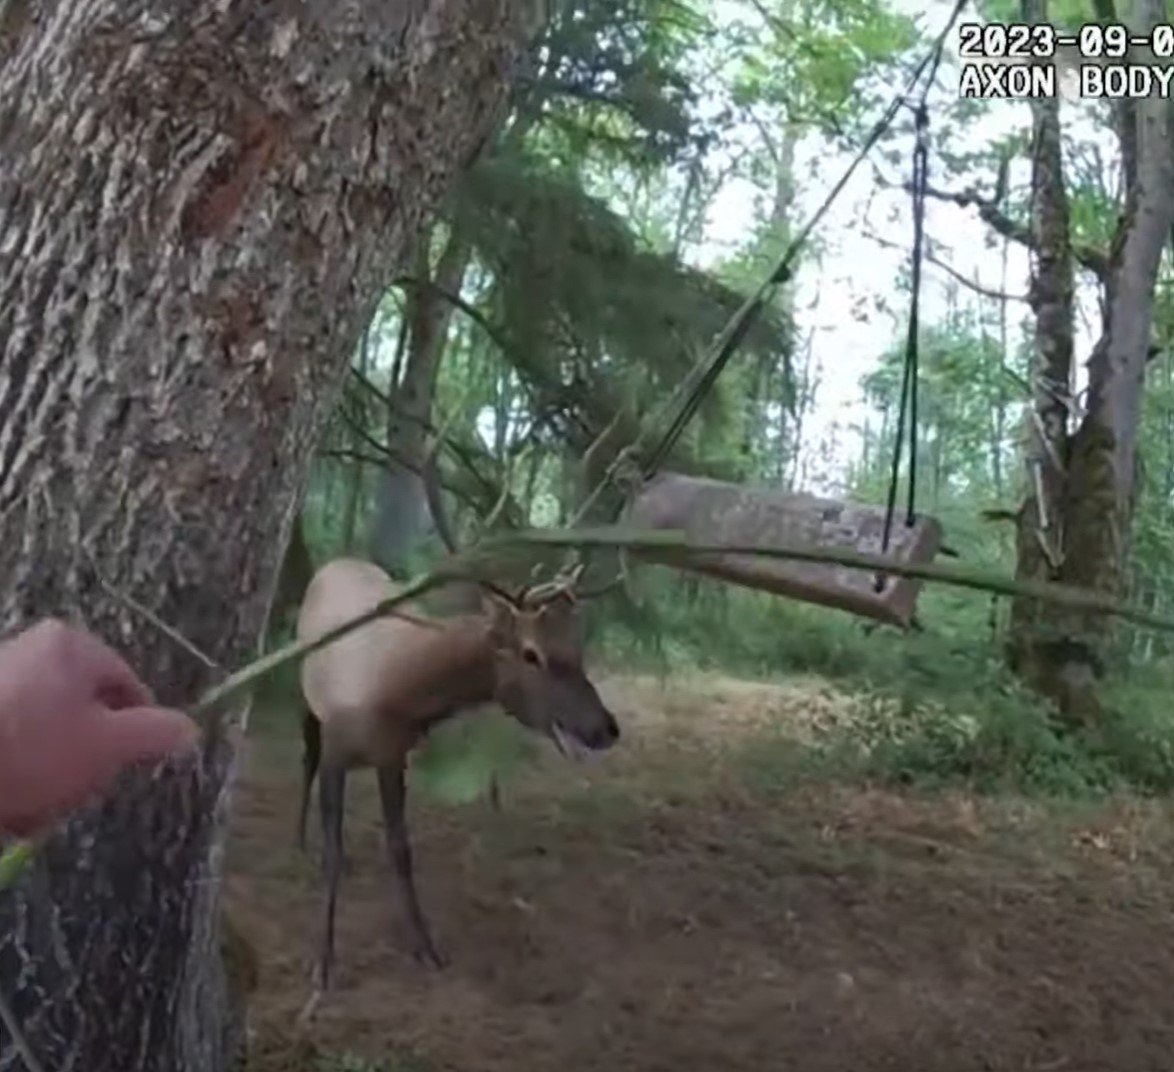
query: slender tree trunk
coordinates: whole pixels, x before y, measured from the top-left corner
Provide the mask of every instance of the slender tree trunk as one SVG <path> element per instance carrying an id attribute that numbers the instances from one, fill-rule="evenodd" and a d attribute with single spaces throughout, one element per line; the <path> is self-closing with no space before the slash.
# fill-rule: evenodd
<path id="1" fill-rule="evenodd" d="M 522 504 L 523 516 L 527 525 L 532 523 L 535 489 L 543 458 L 541 451 L 534 450 L 530 454 L 526 476 L 523 483 Z"/>
<path id="2" fill-rule="evenodd" d="M 83 620 L 128 654 L 167 703 L 190 703 L 210 682 L 206 668 L 107 592 L 106 583 L 143 603 L 225 667 L 245 661 L 260 639 L 316 437 L 339 388 L 354 343 L 424 220 L 485 132 L 531 12 L 521 0 L 356 0 L 338 14 L 316 6 L 170 0 L 29 0 L 8 8 L 0 48 L 0 629 L 14 629 L 48 613 Z M 214 928 L 232 756 L 231 735 L 211 733 L 197 768 L 132 776 L 114 798 L 78 817 L 44 848 L 30 878 L 0 901 L 0 982 L 41 1065 L 56 1072 L 220 1072 L 231 1058 L 226 987 Z M 9 1035 L 0 1033 L 1 1072 L 23 1068 Z"/>
<path id="3" fill-rule="evenodd" d="M 1043 495 L 1028 496 L 1019 530 L 1019 576 L 1051 578 L 1119 597 L 1125 588 L 1137 487 L 1137 444 L 1152 319 L 1153 294 L 1161 253 L 1174 221 L 1174 179 L 1169 100 L 1129 100 L 1126 119 L 1118 118 L 1119 133 L 1132 177 L 1105 281 L 1104 329 L 1089 363 L 1089 388 L 1085 414 L 1074 436 L 1066 433 L 1067 372 L 1071 364 L 1071 273 L 1059 162 L 1059 132 L 1055 101 L 1035 102 L 1038 170 L 1036 217 L 1040 253 L 1035 282 L 1038 359 L 1036 414 L 1057 460 L 1033 458 Z M 1070 719 L 1088 722 L 1099 715 L 1095 684 L 1107 661 L 1112 638 L 1107 617 L 1047 610 L 1020 600 L 1013 609 L 1012 663 L 1020 673 L 1052 699 Z M 1161 0 L 1139 0 L 1140 25 L 1147 26 L 1164 17 Z M 1063 250 L 1065 277 L 1043 252 Z M 1025 1 L 1025 16 L 1043 18 L 1042 3 Z M 1063 399 L 1045 397 L 1049 381 Z"/>
<path id="4" fill-rule="evenodd" d="M 290 535 L 279 576 L 270 615 L 271 622 L 278 627 L 293 618 L 312 579 L 315 567 L 304 532 L 304 522 L 300 516 L 291 527 Z"/>
<path id="5" fill-rule="evenodd" d="M 494 458 L 503 463 L 511 430 L 511 417 L 514 407 L 514 398 L 509 367 L 503 367 L 494 378 Z"/>
<path id="6" fill-rule="evenodd" d="M 795 156 L 801 131 L 798 125 L 789 121 L 783 123 L 775 159 L 775 187 L 770 219 L 772 236 L 780 249 L 791 237 L 796 190 L 795 177 Z M 800 450 L 804 411 L 808 403 L 805 395 L 806 375 L 801 383 L 793 382 L 789 385 L 794 392 L 793 434 L 788 452 L 788 408 L 781 403 L 784 396 L 780 391 L 777 425 L 778 432 L 776 474 L 780 483 L 793 484 L 796 466 L 788 454 Z M 786 323 L 794 324 L 795 312 L 795 288 L 791 282 L 782 287 L 775 300 Z M 785 370 L 780 368 L 778 372 L 777 383 L 786 384 Z M 769 392 L 765 392 L 764 405 L 772 401 Z M 807 352 L 806 366 L 810 365 L 810 347 Z M 784 475 L 789 469 L 792 475 L 789 481 Z M 768 428 L 769 422 L 757 419 Z"/>
<path id="7" fill-rule="evenodd" d="M 758 358 L 749 372 L 750 379 L 742 399 L 743 412 L 742 433 L 739 452 L 744 462 L 749 462 L 756 453 L 755 447 L 766 447 L 766 428 L 763 419 L 767 410 L 769 370 L 763 358 Z"/>
<path id="8" fill-rule="evenodd" d="M 945 430 L 939 426 L 934 429 L 931 444 L 931 457 L 932 489 L 931 494 L 932 510 L 936 512 L 940 507 L 942 488 L 945 477 Z"/>
<path id="9" fill-rule="evenodd" d="M 1168 348 L 1162 358 L 1163 382 L 1162 398 L 1167 402 L 1163 415 L 1162 425 L 1163 429 L 1164 455 L 1162 486 L 1162 517 L 1168 520 L 1174 513 L 1174 361 Z"/>
<path id="10" fill-rule="evenodd" d="M 347 463 L 347 483 L 346 498 L 343 513 L 343 527 L 342 544 L 344 552 L 349 554 L 355 550 L 356 534 L 360 502 L 362 498 L 365 481 L 365 468 L 362 462 L 353 460 Z M 369 376 L 374 332 L 378 319 L 377 315 L 364 329 L 359 349 L 359 373 L 365 377 Z M 349 434 L 353 448 L 360 452 L 366 448 L 356 430 L 350 429 Z M 366 398 L 359 410 L 362 415 L 367 411 Z"/>
<path id="11" fill-rule="evenodd" d="M 1036 322 L 1030 378 L 1033 392 L 1026 455 L 1027 496 L 1021 508 L 1017 530 L 1017 577 L 1059 580 L 1064 557 L 1064 506 L 1067 476 L 1068 424 L 1074 351 L 1074 274 L 1069 232 L 1069 207 L 1064 177 L 1058 100 L 1033 100 L 1032 201 L 1033 268 L 1029 298 Z M 1052 610 L 1032 601 L 1015 600 L 1011 610 L 1010 661 L 1016 672 L 1047 694 L 1055 696 L 1056 641 L 1065 633 L 1051 628 Z M 1047 17 L 1046 0 L 1023 0 L 1024 21 L 1043 22 Z"/>
<path id="12" fill-rule="evenodd" d="M 1073 439 L 1069 473 L 1069 543 L 1065 575 L 1069 582 L 1124 596 L 1131 548 L 1141 460 L 1138 439 L 1141 425 L 1147 362 L 1150 350 L 1155 285 L 1163 247 L 1174 218 L 1174 142 L 1170 101 L 1140 99 L 1131 101 L 1136 148 L 1136 184 L 1129 197 L 1110 266 L 1103 332 L 1090 360 L 1086 414 Z M 1094 666 L 1103 661 L 1110 638 L 1106 621 L 1088 617 L 1079 623 Z M 1165 16 L 1161 0 L 1149 0 L 1137 6 L 1148 10 L 1147 25 Z"/>
<path id="13" fill-rule="evenodd" d="M 992 449 L 992 475 L 996 501 L 1002 503 L 1004 499 L 1004 485 L 1003 454 L 1006 437 L 1007 388 L 1006 379 L 1009 340 L 1008 331 L 1008 312 L 1007 283 L 1010 239 L 1004 239 L 1002 245 L 1000 298 L 998 305 L 999 335 L 999 347 L 997 377 L 995 388 L 994 423 Z"/>
<path id="14" fill-rule="evenodd" d="M 396 338 L 396 344 L 393 356 L 393 360 L 389 378 L 389 395 L 393 394 L 402 377 L 404 361 L 406 354 L 409 331 L 409 323 L 406 315 L 401 314 L 398 318 L 398 324 Z"/>
<path id="15" fill-rule="evenodd" d="M 807 417 L 813 410 L 819 384 L 818 369 L 814 367 L 814 329 L 812 329 L 801 347 L 802 363 L 797 366 L 794 361 L 796 398 L 790 426 L 790 435 L 784 437 L 784 419 L 780 417 L 780 438 L 784 439 L 786 445 L 780 458 L 780 482 L 790 491 L 805 483 L 807 456 L 804 449 L 803 441 Z"/>
<path id="16" fill-rule="evenodd" d="M 413 282 L 407 289 L 405 318 L 408 332 L 407 354 L 402 376 L 391 395 L 394 407 L 388 414 L 388 445 L 392 455 L 379 486 L 373 541 L 373 556 L 391 568 L 402 568 L 407 554 L 426 530 L 429 518 L 427 498 L 420 472 L 424 458 L 427 429 L 454 308 L 445 295 L 458 295 L 469 263 L 471 248 L 457 233 L 450 235 L 433 274 L 430 269 L 426 242 L 418 257 Z"/>

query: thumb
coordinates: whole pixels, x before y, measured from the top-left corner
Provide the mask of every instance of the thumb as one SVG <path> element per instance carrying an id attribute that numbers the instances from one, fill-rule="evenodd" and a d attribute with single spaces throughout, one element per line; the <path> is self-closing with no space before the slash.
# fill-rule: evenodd
<path id="1" fill-rule="evenodd" d="M 140 762 L 156 761 L 194 749 L 199 739 L 198 727 L 187 715 L 175 710 L 144 706 L 105 711 L 95 737 L 99 763 L 112 777 L 124 768 Z"/>

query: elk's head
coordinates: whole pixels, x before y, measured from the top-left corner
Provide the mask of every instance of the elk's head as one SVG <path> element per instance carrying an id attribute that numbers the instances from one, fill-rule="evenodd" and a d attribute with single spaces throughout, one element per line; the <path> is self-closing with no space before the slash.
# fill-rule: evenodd
<path id="1" fill-rule="evenodd" d="M 584 643 L 580 603 L 572 592 L 576 576 L 522 592 L 517 598 L 496 590 L 485 595 L 496 656 L 496 700 L 518 721 L 534 731 L 550 736 L 562 754 L 574 758 L 611 747 L 621 735 L 617 722 L 586 675 L 583 664 Z"/>

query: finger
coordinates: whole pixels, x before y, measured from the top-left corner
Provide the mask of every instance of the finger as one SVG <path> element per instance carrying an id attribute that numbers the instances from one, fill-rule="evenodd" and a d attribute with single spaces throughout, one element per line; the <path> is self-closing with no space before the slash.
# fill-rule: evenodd
<path id="1" fill-rule="evenodd" d="M 55 822 L 107 791 L 122 770 L 140 762 L 155 761 L 193 749 L 199 739 L 196 724 L 182 712 L 152 707 L 133 707 L 114 711 L 98 706 L 80 721 L 77 731 L 62 740 L 50 755 L 42 750 L 23 757 L 19 766 L 9 770 L 0 787 L 0 832 L 24 838 L 52 826 Z"/>
<path id="2" fill-rule="evenodd" d="M 195 749 L 199 739 L 199 729 L 189 716 L 178 711 L 150 706 L 138 706 L 105 712 L 96 730 L 96 745 L 103 767 L 115 774 L 123 768 L 139 762 L 154 761 Z"/>
<path id="3" fill-rule="evenodd" d="M 72 671 L 78 674 L 88 694 L 112 709 L 149 706 L 153 700 L 152 692 L 120 655 L 95 635 L 86 631 L 58 623 L 62 633 L 56 640 L 60 643 Z"/>
<path id="4" fill-rule="evenodd" d="M 0 809 L 0 834 L 18 840 L 25 840 L 33 838 L 52 825 L 52 818 L 47 813 L 38 813 L 11 811 Z"/>

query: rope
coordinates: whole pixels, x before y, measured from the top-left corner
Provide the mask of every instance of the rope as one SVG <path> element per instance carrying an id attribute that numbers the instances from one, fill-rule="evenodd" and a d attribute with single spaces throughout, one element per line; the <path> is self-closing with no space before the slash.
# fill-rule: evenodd
<path id="1" fill-rule="evenodd" d="M 909 427 L 909 472 L 907 492 L 906 525 L 911 526 L 915 519 L 917 440 L 917 391 L 919 356 L 919 311 L 923 254 L 924 216 L 928 150 L 927 144 L 928 112 L 922 103 L 916 110 L 916 142 L 914 151 L 912 184 L 913 226 L 911 301 L 895 441 L 893 453 L 882 542 L 882 554 L 888 552 L 896 507 L 901 449 L 904 443 L 907 418 Z M 883 579 L 878 577 L 878 585 L 883 584 Z"/>
<path id="2" fill-rule="evenodd" d="M 915 137 L 911 183 L 913 238 L 911 254 L 911 300 L 895 440 L 892 460 L 883 531 L 881 553 L 886 554 L 890 547 L 899 481 L 900 458 L 907 422 L 909 430 L 908 476 L 905 524 L 909 528 L 915 523 L 916 513 L 919 353 L 920 302 L 924 246 L 924 220 L 928 181 L 928 142 L 929 116 L 927 102 L 940 62 L 945 39 L 966 1 L 959 0 L 949 21 L 939 37 L 930 68 L 915 109 Z M 881 592 L 886 579 L 884 573 L 877 573 L 874 590 Z"/>

